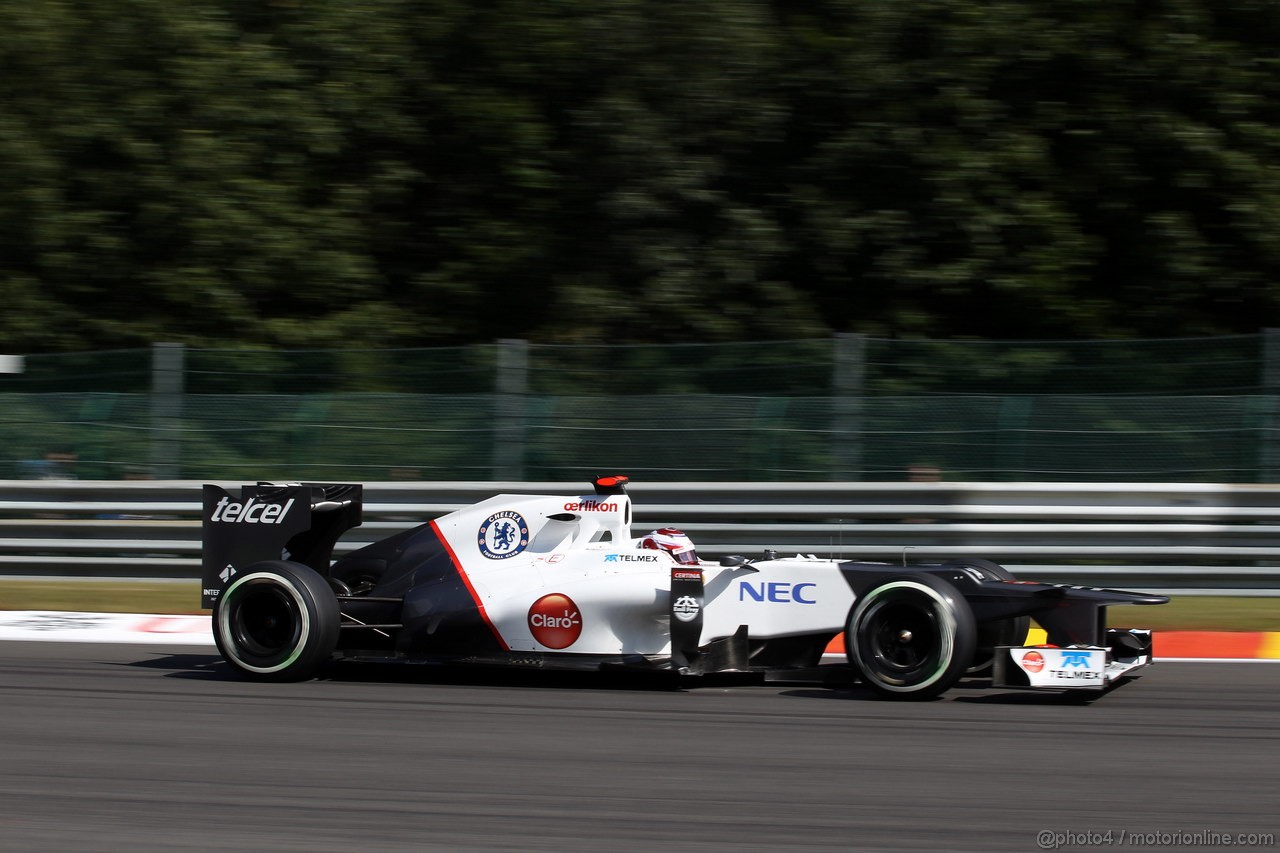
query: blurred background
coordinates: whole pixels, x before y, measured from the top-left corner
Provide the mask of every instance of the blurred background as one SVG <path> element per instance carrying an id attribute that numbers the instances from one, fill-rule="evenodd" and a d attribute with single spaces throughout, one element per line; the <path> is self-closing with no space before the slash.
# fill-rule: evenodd
<path id="1" fill-rule="evenodd" d="M 0 478 L 578 479 L 608 469 L 650 479 L 1274 480 L 1278 351 L 1269 328 L 1280 325 L 1280 5 L 1262 0 L 946 0 L 674 3 L 661 0 L 436 0 L 0 1 L 0 354 Z"/>
<path id="2" fill-rule="evenodd" d="M 1280 331 L 1198 339 L 1033 342 L 896 340 L 849 334 L 814 340 L 687 344 L 555 345 L 512 339 L 468 346 L 377 350 L 213 349 L 162 342 L 150 348 L 25 356 L 21 373 L 0 374 L 0 479 L 542 480 L 586 482 L 601 472 L 626 472 L 638 481 L 789 481 L 862 480 L 1275 482 L 1280 462 Z"/>

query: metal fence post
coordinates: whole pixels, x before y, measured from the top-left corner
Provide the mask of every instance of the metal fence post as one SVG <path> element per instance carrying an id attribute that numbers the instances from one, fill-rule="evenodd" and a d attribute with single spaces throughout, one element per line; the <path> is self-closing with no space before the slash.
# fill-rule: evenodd
<path id="1" fill-rule="evenodd" d="M 150 408 L 151 421 L 150 464 L 152 476 L 158 479 L 177 479 L 180 475 L 181 445 L 181 431 L 183 408 L 185 351 L 183 344 L 159 342 L 152 345 L 152 374 Z"/>
<path id="2" fill-rule="evenodd" d="M 1280 425 L 1277 421 L 1277 399 L 1280 394 L 1280 328 L 1267 328 L 1262 330 L 1262 374 L 1260 378 L 1265 402 L 1265 412 L 1262 418 L 1259 439 L 1258 468 L 1257 477 L 1259 482 L 1275 482 L 1280 461 Z"/>
<path id="3" fill-rule="evenodd" d="M 836 333 L 834 340 L 832 451 L 833 465 L 832 478 L 856 480 L 862 479 L 863 431 L 863 399 L 865 391 L 866 359 L 866 336 L 854 333 Z"/>
<path id="4" fill-rule="evenodd" d="M 497 480 L 519 480 L 523 478 L 523 463 L 525 455 L 524 409 L 528 391 L 528 342 L 520 339 L 504 339 L 497 342 L 494 422 L 492 456 L 492 479 Z"/>

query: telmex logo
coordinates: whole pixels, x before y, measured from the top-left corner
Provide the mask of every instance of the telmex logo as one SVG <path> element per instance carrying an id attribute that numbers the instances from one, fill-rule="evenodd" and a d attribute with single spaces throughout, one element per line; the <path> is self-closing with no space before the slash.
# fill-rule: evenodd
<path id="1" fill-rule="evenodd" d="M 659 557 L 655 555 L 641 555 L 619 554 L 607 554 L 604 562 L 659 562 Z"/>
<path id="2" fill-rule="evenodd" d="M 1070 667 L 1087 667 L 1091 666 L 1091 653 L 1087 652 L 1073 651 L 1063 651 L 1061 654 L 1061 665 L 1063 668 Z"/>
<path id="3" fill-rule="evenodd" d="M 816 583 L 762 582 L 757 585 L 747 581 L 741 581 L 739 587 L 739 601 L 745 601 L 749 599 L 758 602 L 817 604 L 816 599 L 806 597 L 806 590 L 816 588 Z"/>
<path id="4" fill-rule="evenodd" d="M 565 511 L 576 512 L 614 512 L 618 510 L 618 504 L 613 502 L 582 501 L 584 502 L 573 502 L 565 503 L 563 507 Z"/>
<path id="5" fill-rule="evenodd" d="M 210 517 L 211 522 L 279 524 L 283 522 L 295 500 L 291 497 L 285 504 L 260 503 L 251 496 L 245 503 L 231 502 L 230 497 L 223 497 L 218 503 Z"/>
<path id="6" fill-rule="evenodd" d="M 579 610 L 576 605 L 567 595 L 556 593 L 543 596 L 532 604 L 528 613 L 528 624 L 534 639 L 543 646 L 553 649 L 567 648 L 577 641 L 581 634 L 583 625 Z"/>

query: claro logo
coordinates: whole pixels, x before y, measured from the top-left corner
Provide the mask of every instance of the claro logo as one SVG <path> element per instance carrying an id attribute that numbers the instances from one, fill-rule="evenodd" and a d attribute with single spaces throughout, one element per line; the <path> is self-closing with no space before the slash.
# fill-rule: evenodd
<path id="1" fill-rule="evenodd" d="M 575 603 L 567 595 L 556 593 L 543 596 L 532 604 L 528 613 L 528 625 L 535 640 L 545 647 L 552 649 L 564 649 L 574 644 L 580 637 L 583 625 L 580 613 Z"/>
<path id="2" fill-rule="evenodd" d="M 1031 673 L 1038 673 L 1045 667 L 1045 660 L 1041 653 L 1034 651 L 1029 651 L 1023 655 L 1019 663 L 1022 668 Z"/>
<path id="3" fill-rule="evenodd" d="M 218 503 L 210 517 L 211 522 L 262 524 L 279 524 L 283 522 L 296 499 L 290 498 L 285 504 L 261 503 L 252 497 L 243 503 L 234 502 L 228 497 L 223 497 Z"/>

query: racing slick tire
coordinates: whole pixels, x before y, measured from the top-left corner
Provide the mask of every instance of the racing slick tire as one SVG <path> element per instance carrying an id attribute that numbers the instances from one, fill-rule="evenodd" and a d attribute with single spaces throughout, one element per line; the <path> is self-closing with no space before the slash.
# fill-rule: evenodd
<path id="1" fill-rule="evenodd" d="M 978 623 L 977 648 L 972 662 L 966 671 L 966 676 L 977 677 L 988 676 L 992 672 L 996 646 L 1020 646 L 1024 644 L 1030 627 L 1031 617 L 1024 615 L 1007 619 Z M 988 580 L 1016 580 L 1015 576 L 1001 565 L 981 558 L 970 558 L 945 562 L 942 567 L 961 570 L 971 568 L 979 572 Z"/>
<path id="2" fill-rule="evenodd" d="M 922 573 L 890 577 L 870 590 L 852 608 L 845 630 L 847 656 L 852 667 L 860 676 L 861 682 L 882 697 L 903 700 L 928 700 L 936 697 L 958 682 L 972 661 L 976 645 L 977 630 L 972 612 L 966 600 L 953 584 L 932 575 Z"/>
<path id="3" fill-rule="evenodd" d="M 298 681 L 308 679 L 331 658 L 337 644 L 341 619 L 337 600 L 328 583 L 310 567 L 289 561 L 265 561 L 251 565 L 227 587 L 216 602 L 212 616 L 215 643 L 226 661 L 248 679 L 275 682 Z"/>

